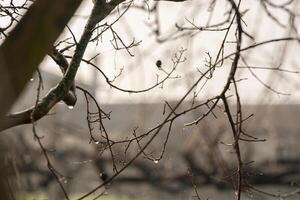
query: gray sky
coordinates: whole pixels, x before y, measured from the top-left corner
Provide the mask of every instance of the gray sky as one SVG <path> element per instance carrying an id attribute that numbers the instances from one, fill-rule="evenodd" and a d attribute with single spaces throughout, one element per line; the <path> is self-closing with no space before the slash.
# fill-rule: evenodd
<path id="1" fill-rule="evenodd" d="M 163 68 L 167 70 L 172 67 L 171 57 L 181 48 L 187 48 L 186 55 L 187 61 L 178 66 L 178 70 L 174 73 L 182 78 L 167 81 L 163 89 L 157 88 L 150 92 L 139 94 L 131 94 L 119 92 L 107 86 L 100 74 L 97 79 L 97 96 L 102 103 L 135 102 L 152 102 L 164 100 L 178 100 L 201 74 L 196 69 L 205 70 L 205 59 L 207 59 L 207 51 L 214 59 L 224 36 L 224 32 L 202 32 L 191 38 L 185 38 L 168 42 L 162 45 L 157 43 L 147 24 L 151 23 L 155 19 L 154 15 L 134 9 L 130 9 L 121 20 L 113 27 L 128 45 L 134 39 L 143 41 L 139 46 L 132 50 L 134 57 L 129 56 L 125 50 L 116 52 L 111 45 L 110 40 L 112 36 L 107 32 L 103 37 L 103 41 L 97 46 L 91 43 L 84 57 L 88 59 L 98 53 L 100 54 L 97 64 L 111 79 L 123 68 L 123 73 L 114 83 L 125 89 L 143 89 L 155 84 L 158 74 L 160 79 L 165 75 L 155 67 L 156 60 L 162 60 Z M 298 103 L 300 99 L 300 74 L 279 73 L 263 70 L 254 70 L 255 74 L 264 82 L 268 84 L 278 91 L 293 94 L 289 96 L 278 95 L 268 90 L 245 69 L 241 69 L 238 73 L 238 78 L 248 78 L 238 84 L 243 103 Z M 209 16 L 206 0 L 199 0 L 191 6 L 193 1 L 188 1 L 184 3 L 178 3 L 162 2 L 159 7 L 161 38 L 166 38 L 172 32 L 176 31 L 175 23 L 188 25 L 186 18 L 192 21 L 196 24 L 205 25 Z M 287 30 L 280 27 L 268 18 L 258 5 L 258 1 L 242 1 L 241 9 L 249 9 L 243 18 L 247 25 L 245 28 L 248 32 L 257 36 L 256 42 L 287 36 Z M 267 45 L 248 53 L 247 57 L 250 65 L 254 65 L 262 67 L 271 67 L 279 64 L 279 59 L 284 47 L 284 43 L 276 43 L 276 45 Z M 227 78 L 230 63 L 228 60 L 223 67 L 217 70 L 214 76 L 200 93 L 198 101 L 216 95 L 222 89 Z M 86 0 L 70 24 L 70 26 L 78 40 L 83 29 L 87 16 L 91 9 L 92 1 Z M 282 64 L 282 68 L 295 71 L 299 71 L 299 57 L 300 47 L 290 42 L 286 53 L 285 60 Z M 82 64 L 77 76 L 78 80 L 89 84 L 93 83 L 93 78 L 96 72 L 89 66 Z M 216 22 L 222 20 L 224 11 L 226 10 L 225 1 L 218 1 L 212 20 Z M 41 64 L 42 68 L 53 73 L 60 73 L 57 67 L 53 67 L 54 63 L 48 58 Z M 235 45 L 228 43 L 225 48 L 225 55 L 234 51 Z M 278 11 L 274 11 L 282 22 L 288 21 L 286 16 Z M 254 42 L 244 38 L 244 47 Z M 70 36 L 67 29 L 60 39 Z M 110 23 L 117 15 L 105 20 Z"/>

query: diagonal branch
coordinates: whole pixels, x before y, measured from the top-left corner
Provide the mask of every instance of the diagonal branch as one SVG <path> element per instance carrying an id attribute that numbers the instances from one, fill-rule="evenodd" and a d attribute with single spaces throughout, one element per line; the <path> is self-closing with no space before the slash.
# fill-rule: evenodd
<path id="1" fill-rule="evenodd" d="M 52 54 L 50 54 L 50 56 L 56 63 L 60 68 L 63 74 L 63 76 L 66 72 L 68 68 L 69 64 L 67 60 L 64 55 L 57 50 L 58 49 L 53 49 Z M 76 88 L 74 79 L 70 89 L 63 99 L 63 100 L 66 104 L 66 105 L 70 106 L 74 106 L 75 105 L 77 100 L 76 93 Z"/>
<path id="2" fill-rule="evenodd" d="M 20 94 L 36 69 L 46 55 L 51 49 L 53 44 L 77 9 L 82 1 L 83 0 L 53 0 L 49 1 L 41 0 L 36 0 L 25 15 L 13 30 L 9 34 L 9 35 L 0 47 L 0 85 L 2 86 L 0 89 L 0 119 L 6 114 Z"/>
<path id="3" fill-rule="evenodd" d="M 94 5 L 93 9 L 91 13 L 80 40 L 79 41 L 74 54 L 65 74 L 63 78 L 59 84 L 50 90 L 44 98 L 37 105 L 19 113 L 14 114 L 4 117 L 3 123 L 0 124 L 0 131 L 15 126 L 28 123 L 32 123 L 31 122 L 30 116 L 32 116 L 34 121 L 38 120 L 45 116 L 57 102 L 61 101 L 66 95 L 72 86 L 75 77 L 79 66 L 87 46 L 89 42 L 96 24 L 102 20 L 109 15 L 112 10 L 118 5 L 125 0 L 116 0 L 109 3 L 105 3 L 105 0 L 98 0 Z"/>

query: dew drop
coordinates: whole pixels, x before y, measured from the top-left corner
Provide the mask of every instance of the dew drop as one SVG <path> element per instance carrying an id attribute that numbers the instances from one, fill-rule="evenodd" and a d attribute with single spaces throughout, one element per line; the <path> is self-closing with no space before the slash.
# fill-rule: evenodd
<path id="1" fill-rule="evenodd" d="M 65 185 L 66 183 L 67 185 L 68 181 L 66 179 L 63 181 Z"/>
<path id="2" fill-rule="evenodd" d="M 97 144 L 101 143 L 98 141 L 93 142 L 96 144 Z"/>
<path id="3" fill-rule="evenodd" d="M 156 164 L 158 164 L 159 161 L 157 160 L 152 161 Z"/>
<path id="4" fill-rule="evenodd" d="M 75 106 L 68 106 L 68 109 L 72 110 L 74 107 Z"/>
<path id="5" fill-rule="evenodd" d="M 31 82 L 34 81 L 34 78 L 31 78 L 30 80 Z"/>

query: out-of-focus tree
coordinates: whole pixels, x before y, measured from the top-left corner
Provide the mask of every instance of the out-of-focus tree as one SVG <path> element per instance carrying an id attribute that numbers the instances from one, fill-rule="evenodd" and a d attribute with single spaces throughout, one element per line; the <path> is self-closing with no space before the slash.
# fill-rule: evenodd
<path id="1" fill-rule="evenodd" d="M 265 40 L 257 42 L 255 34 L 248 33 L 247 26 L 247 15 L 248 9 L 244 9 L 245 5 L 253 3 L 240 0 L 227 0 L 221 1 L 226 8 L 221 18 L 214 20 L 216 5 L 220 1 L 216 0 L 201 2 L 209 8 L 208 20 L 203 25 L 199 25 L 191 19 L 187 18 L 185 25 L 175 24 L 176 31 L 164 38 L 161 35 L 159 12 L 159 5 L 165 3 L 193 5 L 199 3 L 195 1 L 175 0 L 162 0 L 137 2 L 133 1 L 117 0 L 106 1 L 100 0 L 93 1 L 93 7 L 79 39 L 67 24 L 80 4 L 81 0 L 55 0 L 47 1 L 37 0 L 33 1 L 25 0 L 20 5 L 12 1 L 1 1 L 0 13 L 2 18 L 7 18 L 8 23 L 0 28 L 0 32 L 4 40 L 0 47 L 0 97 L 0 130 L 4 130 L 15 126 L 32 123 L 33 127 L 33 133 L 45 157 L 49 169 L 64 192 L 65 198 L 69 199 L 68 195 L 63 186 L 60 176 L 55 169 L 42 142 L 35 128 L 36 122 L 48 114 L 51 109 L 59 102 L 63 101 L 67 106 L 72 107 L 76 106 L 76 89 L 84 93 L 87 103 L 87 122 L 90 132 L 91 142 L 103 144 L 103 151 L 110 153 L 114 175 L 105 179 L 103 183 L 78 199 L 84 199 L 109 183 L 129 166 L 141 155 L 156 163 L 162 159 L 173 127 L 174 121 L 184 115 L 206 108 L 205 112 L 184 126 L 195 126 L 208 116 L 215 116 L 216 110 L 222 110 L 227 115 L 226 123 L 231 129 L 232 146 L 236 159 L 236 170 L 228 175 L 236 193 L 236 199 L 241 199 L 242 190 L 250 188 L 245 175 L 245 164 L 242 155 L 240 142 L 258 142 L 262 140 L 245 132 L 243 124 L 249 117 L 243 115 L 242 106 L 239 90 L 239 82 L 245 81 L 239 77 L 238 71 L 246 68 L 262 85 L 277 94 L 282 95 L 266 83 L 259 79 L 254 71 L 260 69 L 282 72 L 297 73 L 281 67 L 281 65 L 268 67 L 254 66 L 250 65 L 246 53 L 266 45 L 281 42 L 300 43 L 297 24 L 299 14 L 297 10 L 298 4 L 297 0 L 282 2 L 263 0 L 258 0 L 265 13 L 265 17 L 278 25 L 284 30 L 288 30 L 288 35 L 284 37 L 274 38 L 270 36 Z M 121 86 L 116 85 L 114 81 L 122 74 L 122 70 L 111 79 L 103 70 L 92 61 L 99 55 L 87 60 L 84 55 L 89 44 L 101 42 L 103 35 L 109 32 L 112 38 L 110 42 L 116 51 L 125 51 L 129 56 L 133 56 L 132 49 L 144 43 L 134 40 L 128 44 L 121 34 L 113 27 L 132 9 L 137 9 L 155 16 L 155 21 L 150 26 L 159 43 L 163 44 L 181 38 L 191 38 L 202 32 L 220 33 L 219 47 L 213 55 L 208 52 L 203 67 L 195 71 L 196 77 L 174 106 L 166 101 L 163 112 L 164 118 L 158 125 L 145 132 L 139 134 L 134 129 L 132 138 L 120 138 L 113 140 L 106 129 L 104 121 L 110 118 L 109 113 L 104 112 L 94 96 L 86 90 L 76 85 L 74 80 L 80 66 L 83 62 L 95 68 L 104 78 L 108 85 L 116 90 L 126 93 L 146 93 L 155 88 L 163 87 L 166 82 L 174 79 L 180 84 L 181 77 L 175 74 L 178 67 L 186 62 L 185 54 L 190 50 L 183 48 L 179 49 L 172 59 L 171 67 L 166 67 L 161 60 L 153 61 L 163 76 L 158 76 L 153 85 L 141 90 L 125 89 Z M 38 66 L 47 55 L 59 66 L 63 76 L 62 80 L 40 99 L 40 91 L 42 87 L 42 78 L 38 70 Z M 7 113 L 21 93 L 35 71 L 39 73 L 39 83 L 36 102 L 32 107 L 17 113 Z M 221 90 L 215 96 L 204 99 L 198 98 L 200 92 L 214 77 L 218 70 L 226 67 L 230 66 Z M 122 144 L 126 146 L 125 155 L 134 142 L 138 145 L 138 152 L 134 155 L 124 164 L 117 163 L 113 147 Z M 157 157 L 147 152 L 147 148 L 163 130 L 167 133 L 161 151 Z M 65 40 L 56 41 L 63 29 L 67 30 L 71 36 Z M 181 109 L 183 102 L 189 98 L 193 101 L 188 108 Z M 101 137 L 96 139 L 93 133 L 97 124 Z M 282 13 L 287 16 L 286 23 L 280 21 Z M 201 12 L 193 11 L 194 17 L 201 18 Z M 117 17 L 111 22 L 104 22 L 110 16 Z M 191 165 L 192 159 L 188 153 L 185 158 Z M 236 104 L 236 108 L 232 108 L 228 102 L 232 100 Z M 227 52 L 227 45 L 231 45 L 233 52 Z M 91 110 L 91 104 L 95 105 L 97 111 Z M 72 52 L 71 56 L 65 52 Z M 215 145 L 215 141 L 209 145 Z"/>

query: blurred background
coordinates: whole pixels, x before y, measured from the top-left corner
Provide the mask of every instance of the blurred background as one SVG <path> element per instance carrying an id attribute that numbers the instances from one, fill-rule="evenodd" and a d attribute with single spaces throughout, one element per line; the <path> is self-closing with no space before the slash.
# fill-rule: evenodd
<path id="1" fill-rule="evenodd" d="M 175 66 L 172 60 L 181 49 L 185 49 L 185 62 L 179 63 L 172 77 L 158 87 L 142 93 L 122 92 L 107 84 L 107 79 L 96 69 L 83 61 L 76 77 L 76 85 L 90 92 L 96 99 L 102 110 L 110 115 L 110 119 L 102 119 L 111 140 L 122 141 L 144 133 L 161 123 L 170 110 L 192 86 L 198 78 L 207 68 L 210 57 L 215 58 L 220 48 L 225 32 L 221 30 L 227 23 L 216 26 L 220 31 L 206 31 L 198 28 L 210 24 L 216 24 L 226 21 L 230 7 L 227 1 L 189 1 L 184 2 L 169 2 L 135 1 L 122 18 L 113 25 L 113 29 L 122 39 L 125 44 L 137 44 L 133 48 L 116 50 L 112 32 L 105 32 L 100 39 L 90 43 L 84 57 L 100 68 L 107 77 L 118 87 L 133 90 L 142 90 L 150 87 L 166 76 L 165 71 L 169 72 Z M 250 50 L 243 54 L 248 66 L 241 61 L 237 74 L 239 90 L 245 122 L 243 124 L 244 131 L 257 141 L 240 141 L 244 167 L 244 177 L 253 188 L 245 187 L 243 193 L 243 199 L 278 199 L 280 193 L 290 196 L 286 199 L 299 199 L 300 175 L 300 131 L 300 94 L 299 55 L 300 49 L 299 42 L 282 41 L 265 45 Z M 234 199 L 236 160 L 232 147 L 232 133 L 222 105 L 216 107 L 213 113 L 204 118 L 200 123 L 190 126 L 185 126 L 206 113 L 211 108 L 207 106 L 187 113 L 176 119 L 169 135 L 168 127 L 164 127 L 147 149 L 147 153 L 158 156 L 163 152 L 162 160 L 150 160 L 142 155 L 112 182 L 99 190 L 98 194 L 104 193 L 99 199 L 118 199 L 139 200 L 162 199 Z M 77 90 L 78 101 L 74 107 L 69 107 L 62 103 L 57 104 L 37 125 L 37 130 L 58 173 L 60 180 L 72 198 L 84 194 L 99 185 L 114 173 L 113 167 L 115 163 L 119 169 L 131 159 L 140 148 L 139 142 L 125 143 L 117 143 L 112 146 L 114 158 L 113 163 L 107 144 L 100 140 L 93 141 L 90 137 L 101 138 L 103 134 L 96 125 L 91 132 L 87 107 L 96 113 L 96 107 L 94 103 L 87 104 L 87 100 L 82 92 Z M 63 199 L 64 197 L 58 184 L 47 168 L 47 164 L 39 146 L 33 137 L 31 125 L 24 125 L 4 131 L 2 136 L 6 138 L 6 144 L 14 149 L 7 162 L 13 162 L 21 199 Z M 259 1 L 242 1 L 240 8 L 243 14 L 245 30 L 251 37 L 245 37 L 241 46 L 246 47 L 263 41 L 286 37 L 298 37 L 300 1 Z M 218 95 L 226 83 L 232 61 L 228 58 L 221 67 L 216 69 L 212 78 L 198 85 L 176 112 L 187 110 L 192 106 Z M 92 1 L 85 1 L 69 24 L 72 34 L 66 29 L 57 42 L 63 41 L 58 48 L 64 48 L 72 43 L 72 35 L 79 39 L 92 6 Z M 60 81 L 62 76 L 56 64 L 48 56 L 40 66 L 44 89 L 41 93 L 45 94 Z M 11 112 L 16 112 L 34 105 L 39 77 L 35 74 Z M 235 29 L 232 28 L 226 41 L 223 54 L 225 56 L 235 51 Z M 126 9 L 124 5 L 101 23 L 111 24 Z M 236 110 L 236 100 L 228 98 L 231 108 Z M 71 56 L 74 50 L 71 48 L 63 53 L 67 56 Z M 159 59 L 162 63 L 162 70 L 156 64 Z M 228 96 L 233 95 L 234 91 L 229 90 Z"/>

